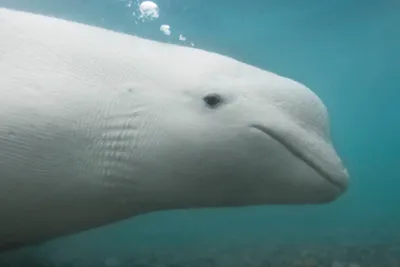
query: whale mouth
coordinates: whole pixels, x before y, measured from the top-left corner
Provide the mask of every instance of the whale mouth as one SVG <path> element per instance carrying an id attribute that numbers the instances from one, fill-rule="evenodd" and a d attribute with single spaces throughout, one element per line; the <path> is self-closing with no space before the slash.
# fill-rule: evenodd
<path id="1" fill-rule="evenodd" d="M 262 125 L 258 124 L 252 124 L 251 127 L 256 129 L 267 135 L 271 138 L 279 143 L 287 149 L 291 154 L 305 163 L 323 178 L 327 181 L 334 186 L 338 188 L 342 191 L 345 191 L 345 186 L 338 181 L 337 181 L 329 174 L 323 169 L 310 159 L 299 149 L 278 134 L 272 130 Z"/>

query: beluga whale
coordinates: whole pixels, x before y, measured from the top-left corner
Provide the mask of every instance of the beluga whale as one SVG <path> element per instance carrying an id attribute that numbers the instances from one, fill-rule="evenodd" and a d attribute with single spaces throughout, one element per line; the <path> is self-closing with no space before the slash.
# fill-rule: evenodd
<path id="1" fill-rule="evenodd" d="M 0 251 L 16 249 L 120 221 L 142 214 L 164 210 L 261 205 L 305 205 L 330 203 L 347 191 L 349 175 L 331 139 L 329 118 L 327 108 L 318 96 L 302 83 L 219 54 L 195 48 L 163 43 L 58 18 L 0 7 Z"/>

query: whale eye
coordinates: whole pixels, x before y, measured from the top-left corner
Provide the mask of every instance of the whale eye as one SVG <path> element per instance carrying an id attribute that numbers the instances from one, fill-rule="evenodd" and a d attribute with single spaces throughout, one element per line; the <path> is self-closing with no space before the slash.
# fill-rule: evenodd
<path id="1" fill-rule="evenodd" d="M 206 104 L 209 108 L 216 108 L 222 104 L 223 102 L 223 98 L 218 94 L 208 94 L 210 95 L 206 95 L 203 99 Z"/>

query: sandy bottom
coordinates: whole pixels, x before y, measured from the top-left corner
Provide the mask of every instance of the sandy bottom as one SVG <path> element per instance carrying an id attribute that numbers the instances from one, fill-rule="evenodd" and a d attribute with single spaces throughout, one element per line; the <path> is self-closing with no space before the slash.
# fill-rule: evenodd
<path id="1" fill-rule="evenodd" d="M 102 259 L 95 262 L 88 262 L 82 259 L 71 262 L 59 262 L 40 259 L 32 255 L 28 255 L 16 257 L 0 257 L 0 267 L 98 267 L 102 266 L 109 267 L 215 267 L 219 266 L 224 267 L 321 267 L 400 267 L 400 242 L 391 244 L 347 245 L 335 245 L 291 246 L 287 245 L 273 248 L 262 248 L 260 247 L 236 250 L 230 250 L 223 253 L 202 257 L 179 255 L 179 253 L 153 253 L 145 254 L 122 260 L 115 258 Z"/>

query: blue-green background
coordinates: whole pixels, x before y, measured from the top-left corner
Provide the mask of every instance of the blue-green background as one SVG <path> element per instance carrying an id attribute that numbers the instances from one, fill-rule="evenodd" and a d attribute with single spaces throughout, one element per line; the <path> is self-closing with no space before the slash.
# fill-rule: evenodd
<path id="1" fill-rule="evenodd" d="M 329 205 L 296 207 L 267 207 L 164 212 L 141 216 L 126 222 L 75 236 L 61 239 L 39 248 L 38 253 L 62 261 L 76 258 L 111 257 L 122 259 L 144 251 L 168 251 L 173 254 L 199 255 L 208 251 L 215 252 L 253 246 L 273 246 L 279 243 L 346 243 L 389 242 L 400 239 L 400 87 L 400 2 L 396 0 L 192 0 L 162 0 L 154 1 L 160 6 L 160 19 L 149 22 L 134 24 L 132 13 L 135 9 L 126 7 L 127 1 L 106 0 L 0 0 L 0 6 L 10 7 L 53 15 L 166 42 L 179 43 L 177 36 L 182 33 L 199 48 L 221 53 L 302 82 L 319 95 L 329 109 L 334 142 L 351 175 L 351 183 L 348 193 L 339 200 Z M 171 25 L 172 36 L 165 36 L 159 30 L 159 26 L 164 23 Z"/>

